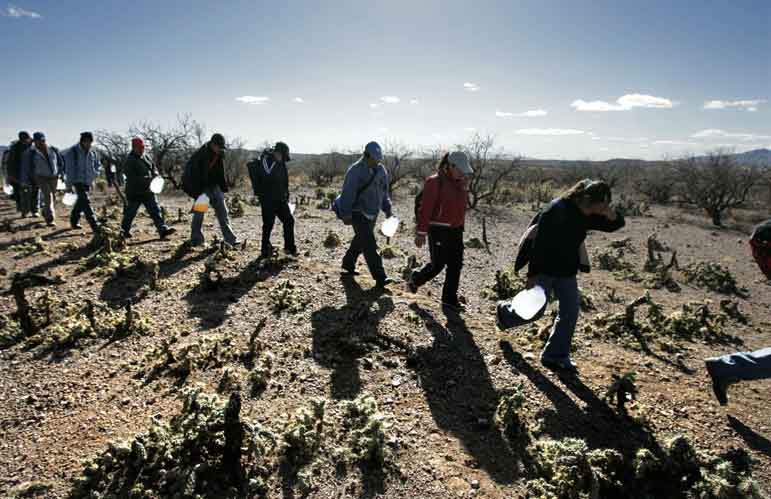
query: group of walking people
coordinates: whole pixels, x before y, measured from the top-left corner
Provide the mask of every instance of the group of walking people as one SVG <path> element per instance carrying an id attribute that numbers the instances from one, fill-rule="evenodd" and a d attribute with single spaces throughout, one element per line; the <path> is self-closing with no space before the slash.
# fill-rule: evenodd
<path id="1" fill-rule="evenodd" d="M 585 242 L 588 231 L 614 232 L 625 226 L 624 215 L 611 207 L 612 193 L 608 183 L 586 179 L 579 182 L 551 202 L 532 219 L 521 241 L 515 269 L 528 265 L 526 288 L 539 287 L 558 301 L 558 312 L 541 356 L 541 364 L 554 371 L 575 371 L 570 355 L 580 307 L 577 273 L 590 271 Z M 467 187 L 474 170 L 465 151 L 457 150 L 444 154 L 415 200 L 415 246 L 428 246 L 428 263 L 410 273 L 405 286 L 412 294 L 446 270 L 441 297 L 442 306 L 454 313 L 463 313 L 464 305 L 459 289 L 464 257 L 463 235 L 468 201 Z M 45 134 L 20 132 L 18 141 L 12 145 L 7 160 L 7 174 L 21 216 L 37 214 L 37 190 L 41 192 L 43 215 L 48 225 L 54 226 L 54 197 L 59 181 L 78 196 L 70 215 L 70 226 L 77 228 L 82 213 L 95 232 L 100 228 L 88 195 L 101 167 L 90 132 L 81 133 L 79 142 L 63 152 L 47 144 Z M 348 278 L 358 275 L 357 263 L 361 255 L 377 287 L 384 288 L 395 282 L 386 274 L 375 236 L 376 223 L 381 210 L 388 219 L 394 215 L 389 190 L 389 178 L 380 144 L 372 141 L 365 146 L 361 158 L 347 169 L 341 192 L 331 206 L 340 221 L 352 227 L 354 236 L 341 262 L 341 274 Z M 262 213 L 261 258 L 269 258 L 277 253 L 270 240 L 277 217 L 283 226 L 283 250 L 290 255 L 298 255 L 287 165 L 291 160 L 289 145 L 279 141 L 247 164 L 253 192 L 259 200 Z M 182 182 L 184 191 L 195 200 L 205 195 L 217 218 L 225 243 L 234 246 L 240 242 L 230 223 L 225 197 L 229 188 L 223 168 L 227 146 L 223 134 L 215 133 L 185 164 Z M 176 232 L 165 223 L 156 197 L 149 186 L 160 173 L 146 152 L 142 137 L 131 139 L 131 151 L 121 168 L 125 178 L 126 201 L 121 227 L 124 237 L 131 237 L 131 227 L 140 205 L 145 207 L 162 239 Z M 754 352 L 740 352 L 706 360 L 718 402 L 727 403 L 726 387 L 737 380 L 771 377 L 771 348 Z M 764 273 L 771 279 L 771 220 L 756 230 L 751 240 L 754 255 Z M 190 240 L 194 246 L 206 243 L 203 231 L 204 211 L 193 211 Z"/>

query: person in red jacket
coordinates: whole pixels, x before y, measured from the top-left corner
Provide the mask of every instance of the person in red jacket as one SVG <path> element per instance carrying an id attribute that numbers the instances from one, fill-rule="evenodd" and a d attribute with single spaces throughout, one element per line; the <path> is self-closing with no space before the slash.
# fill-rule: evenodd
<path id="1" fill-rule="evenodd" d="M 414 293 L 423 285 L 447 268 L 442 295 L 442 305 L 456 311 L 462 311 L 463 307 L 458 298 L 458 291 L 464 251 L 463 234 L 467 201 L 466 178 L 474 174 L 467 155 L 461 151 L 454 151 L 443 156 L 438 166 L 438 172 L 425 180 L 422 197 L 417 212 L 417 226 L 415 243 L 418 248 L 422 247 L 428 238 L 430 257 L 430 262 L 418 271 L 412 273 L 408 281 L 409 290 Z"/>

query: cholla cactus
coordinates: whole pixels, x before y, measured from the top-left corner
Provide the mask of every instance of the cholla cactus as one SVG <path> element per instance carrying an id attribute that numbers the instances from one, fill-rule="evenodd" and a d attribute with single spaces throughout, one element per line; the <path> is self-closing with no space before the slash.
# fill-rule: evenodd
<path id="1" fill-rule="evenodd" d="M 699 262 L 686 266 L 683 270 L 683 274 L 688 282 L 697 286 L 719 293 L 731 295 L 731 294 L 745 298 L 749 296 L 748 289 L 739 287 L 736 280 L 729 270 L 717 263 L 711 262 Z"/>
<path id="2" fill-rule="evenodd" d="M 621 376 L 614 374 L 612 375 L 613 381 L 607 390 L 605 396 L 605 400 L 612 403 L 615 398 L 616 408 L 619 414 L 626 415 L 627 412 L 625 404 L 630 400 L 635 401 L 638 393 L 636 382 L 636 372 L 629 372 Z"/>
<path id="3" fill-rule="evenodd" d="M 483 297 L 493 300 L 506 300 L 512 298 L 525 287 L 525 279 L 518 275 L 510 273 L 509 271 L 497 270 L 495 274 L 495 281 L 493 285 L 485 289 L 482 293 Z"/>
<path id="4" fill-rule="evenodd" d="M 525 399 L 523 387 L 521 383 L 515 386 L 512 394 L 502 396 L 499 401 L 495 414 L 495 423 L 508 438 L 513 439 L 518 438 L 526 429 L 525 423 L 520 416 L 520 411 L 524 405 Z"/>
<path id="5" fill-rule="evenodd" d="M 370 395 L 362 395 L 353 400 L 344 404 L 343 427 L 348 434 L 348 442 L 351 456 L 357 460 L 374 464 L 381 467 L 386 462 L 386 433 L 385 418 L 383 414 L 379 412 L 376 400 Z"/>
<path id="6" fill-rule="evenodd" d="M 287 425 L 282 435 L 282 440 L 279 452 L 285 462 L 291 466 L 297 466 L 308 462 L 313 459 L 321 444 L 324 426 L 325 404 L 324 399 L 312 399 L 310 409 L 302 408 L 297 410 L 292 420 Z"/>

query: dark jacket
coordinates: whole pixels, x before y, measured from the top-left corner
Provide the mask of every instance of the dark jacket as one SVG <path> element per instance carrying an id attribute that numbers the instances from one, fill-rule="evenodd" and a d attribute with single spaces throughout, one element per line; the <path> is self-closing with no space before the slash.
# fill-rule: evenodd
<path id="1" fill-rule="evenodd" d="M 254 194 L 260 198 L 262 204 L 274 202 L 287 202 L 289 198 L 289 182 L 287 166 L 285 162 L 276 162 L 273 156 L 273 151 L 269 149 L 263 152 L 260 158 L 253 160 L 248 164 L 248 168 Z"/>
<path id="2" fill-rule="evenodd" d="M 573 202 L 561 199 L 555 199 L 541 212 L 538 222 L 538 232 L 534 242 L 529 264 L 528 277 L 543 274 L 554 277 L 571 277 L 577 274 L 580 264 L 580 254 L 579 249 L 586 237 L 588 231 L 595 230 L 606 232 L 613 232 L 625 226 L 625 220 L 619 212 L 615 221 L 611 221 L 604 217 L 595 215 L 585 216 Z"/>
<path id="3" fill-rule="evenodd" d="M 753 255 L 761 270 L 768 279 L 771 279 L 771 220 L 767 220 L 755 228 L 750 240 L 750 244 L 752 249 Z"/>
<path id="4" fill-rule="evenodd" d="M 31 146 L 31 144 L 27 144 L 20 141 L 16 141 L 11 145 L 8 159 L 7 170 L 8 176 L 15 181 L 20 181 L 22 172 L 21 169 L 24 154 Z"/>
<path id="5" fill-rule="evenodd" d="M 156 175 L 157 171 L 153 162 L 145 155 L 139 156 L 132 151 L 127 157 L 123 165 L 122 170 L 126 177 L 126 183 L 125 192 L 128 200 L 137 201 L 141 201 L 152 195 L 149 188 L 152 180 Z"/>
<path id="6" fill-rule="evenodd" d="M 228 186 L 225 178 L 223 158 L 225 154 L 224 150 L 215 161 L 210 170 L 209 166 L 215 154 L 207 143 L 194 153 L 192 159 L 192 187 L 196 197 L 203 193 L 205 189 L 219 186 L 223 193 L 228 192 Z"/>

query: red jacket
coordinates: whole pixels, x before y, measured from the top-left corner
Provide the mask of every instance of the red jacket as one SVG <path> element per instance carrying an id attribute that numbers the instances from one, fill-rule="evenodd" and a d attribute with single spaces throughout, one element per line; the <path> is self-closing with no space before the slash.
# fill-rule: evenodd
<path id="1" fill-rule="evenodd" d="M 462 227 L 464 225 L 467 202 L 467 193 L 464 179 L 455 180 L 444 174 L 440 181 L 439 174 L 434 174 L 425 180 L 418 218 L 417 229 L 418 234 L 427 234 L 429 226 L 440 226 L 454 228 Z"/>

